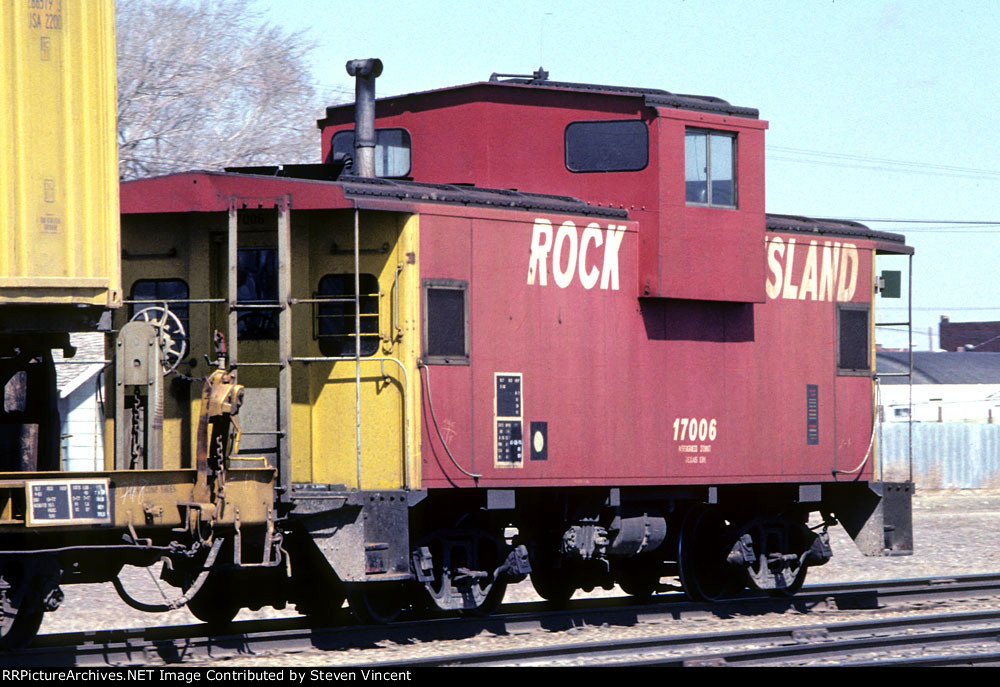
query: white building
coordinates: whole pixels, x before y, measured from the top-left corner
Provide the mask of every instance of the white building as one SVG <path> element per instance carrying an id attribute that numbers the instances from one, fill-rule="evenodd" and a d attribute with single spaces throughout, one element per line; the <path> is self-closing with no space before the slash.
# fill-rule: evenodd
<path id="1" fill-rule="evenodd" d="M 914 362 L 912 396 L 912 415 L 915 422 L 1000 423 L 1000 353 L 958 352 L 914 352 Z M 881 417 L 886 422 L 907 421 L 910 415 L 910 387 L 904 377 L 882 377 L 879 384 Z M 906 372 L 908 355 L 904 352 L 881 352 L 877 352 L 877 372 L 882 373 Z"/>
<path id="2" fill-rule="evenodd" d="M 58 404 L 61 422 L 61 462 L 63 470 L 76 471 L 104 470 L 104 444 L 103 439 L 104 417 L 102 400 L 104 376 L 101 371 L 106 367 L 101 364 L 82 364 L 78 361 L 98 361 L 104 358 L 104 335 L 97 333 L 71 334 L 71 342 L 77 349 L 76 355 L 68 362 L 63 362 L 60 350 L 55 352 L 57 383 L 59 394 Z M 108 367 L 108 374 L 113 374 L 112 368 Z"/>

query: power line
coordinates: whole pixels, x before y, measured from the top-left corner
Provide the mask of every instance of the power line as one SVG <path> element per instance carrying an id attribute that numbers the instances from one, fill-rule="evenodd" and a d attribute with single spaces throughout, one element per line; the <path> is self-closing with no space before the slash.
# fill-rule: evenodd
<path id="1" fill-rule="evenodd" d="M 928 225 L 899 227 L 895 226 L 882 227 L 882 229 L 909 234 L 920 233 L 962 234 L 966 235 L 975 234 L 996 234 L 1000 226 L 1000 221 L 982 220 L 955 220 L 933 219 L 895 218 L 871 218 L 849 217 L 843 219 L 869 224 L 887 224 Z"/>
<path id="2" fill-rule="evenodd" d="M 999 227 L 967 227 L 959 225 L 957 226 L 945 227 L 908 228 L 891 226 L 883 228 L 892 231 L 907 234 L 952 234 L 970 235 L 974 234 L 987 235 L 996 235 Z"/>
<path id="3" fill-rule="evenodd" d="M 892 218 L 850 218 L 851 220 L 861 222 L 907 223 L 926 224 L 950 224 L 973 225 L 1000 225 L 1000 221 L 980 220 L 956 220 L 934 219 L 914 219 Z"/>
<path id="4" fill-rule="evenodd" d="M 957 173 L 1000 177 L 1000 170 L 995 170 L 934 163 L 902 160 L 824 151 L 779 146 L 767 145 L 766 149 L 774 151 L 807 157 L 811 156 L 823 159 L 871 163 L 910 168 L 917 170 L 931 170 L 952 172 Z M 803 162 L 806 160 L 794 160 L 790 158 L 774 158 Z"/>
<path id="5" fill-rule="evenodd" d="M 875 171 L 887 173 L 898 173 L 924 175 L 930 176 L 969 179 L 975 179 L 1000 180 L 1000 173 L 985 171 L 979 173 L 961 172 L 956 172 L 931 168 L 926 169 L 916 168 L 897 167 L 873 164 L 863 164 L 833 161 L 829 160 L 816 160 L 775 155 L 767 157 L 768 161 L 778 161 L 834 167 Z"/>
<path id="6" fill-rule="evenodd" d="M 913 307 L 912 310 L 916 311 L 939 312 L 946 313 L 960 311 L 993 311 L 1000 312 L 1000 305 L 990 307 L 986 306 L 982 307 L 961 307 L 939 306 L 933 306 Z M 881 311 L 890 310 L 902 311 L 907 310 L 906 306 L 899 306 L 879 305 L 876 309 Z"/>

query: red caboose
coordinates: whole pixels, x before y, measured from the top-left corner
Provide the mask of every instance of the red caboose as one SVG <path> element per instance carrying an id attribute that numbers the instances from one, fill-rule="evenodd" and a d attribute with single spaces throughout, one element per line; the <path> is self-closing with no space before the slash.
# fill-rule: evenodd
<path id="1" fill-rule="evenodd" d="M 764 213 L 764 123 L 756 111 L 710 98 L 651 90 L 557 83 L 537 74 L 361 103 L 375 118 L 356 122 L 352 106 L 333 107 L 322 121 L 323 164 L 192 173 L 126 183 L 122 196 L 125 287 L 132 300 L 182 305 L 193 354 L 208 352 L 213 330 L 228 331 L 230 363 L 247 389 L 241 420 L 244 438 L 231 461 L 265 459 L 279 470 L 279 526 L 307 560 L 328 563 L 359 614 L 385 618 L 423 592 L 442 608 L 483 607 L 499 600 L 505 580 L 528 572 L 544 598 L 568 598 L 574 589 L 617 584 L 631 594 L 651 594 L 663 575 L 678 574 L 690 595 L 711 599 L 749 584 L 768 591 L 795 591 L 809 567 L 830 559 L 826 526 L 839 520 L 868 555 L 909 552 L 909 483 L 885 484 L 876 472 L 873 361 L 877 256 L 911 254 L 902 237 L 852 223 Z M 185 381 L 174 383 L 165 404 L 162 443 L 165 463 L 190 464 L 197 371 L 181 360 Z M 825 518 L 819 533 L 805 526 L 814 511 Z"/>

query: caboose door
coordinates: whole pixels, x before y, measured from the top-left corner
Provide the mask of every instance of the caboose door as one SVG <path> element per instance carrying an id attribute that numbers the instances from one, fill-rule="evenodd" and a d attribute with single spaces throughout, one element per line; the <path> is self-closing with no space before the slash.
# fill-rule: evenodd
<path id="1" fill-rule="evenodd" d="M 325 212 L 311 214 L 309 227 L 310 283 L 312 307 L 312 336 L 307 348 L 314 361 L 307 364 L 310 405 L 311 482 L 369 489 L 394 489 L 419 485 L 418 431 L 415 410 L 419 405 L 416 364 L 418 269 L 416 248 L 418 217 L 399 213 Z M 358 273 L 355 281 L 354 221 L 358 219 Z M 303 341 L 296 341 L 296 351 L 304 349 Z"/>

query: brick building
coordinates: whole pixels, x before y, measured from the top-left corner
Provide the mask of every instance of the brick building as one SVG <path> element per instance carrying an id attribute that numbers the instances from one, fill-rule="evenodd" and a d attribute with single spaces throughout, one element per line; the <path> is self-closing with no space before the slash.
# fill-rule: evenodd
<path id="1" fill-rule="evenodd" d="M 946 351 L 956 351 L 962 349 L 975 352 L 1000 352 L 1000 321 L 984 322 L 950 322 L 948 315 L 942 315 L 939 325 L 939 341 L 940 348 Z"/>

